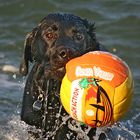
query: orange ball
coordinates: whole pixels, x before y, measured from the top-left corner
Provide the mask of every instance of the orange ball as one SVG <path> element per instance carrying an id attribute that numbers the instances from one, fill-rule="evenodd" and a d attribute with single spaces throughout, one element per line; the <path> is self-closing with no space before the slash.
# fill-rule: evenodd
<path id="1" fill-rule="evenodd" d="M 127 64 L 118 57 L 110 53 L 106 52 L 98 51 L 94 51 L 73 59 L 69 61 L 66 65 L 66 73 L 63 79 L 60 92 L 60 96 L 62 104 L 67 112 L 69 113 L 71 117 L 78 121 L 82 122 L 93 127 L 97 127 L 104 126 L 112 124 L 117 121 L 125 115 L 128 110 L 130 105 L 133 93 L 133 80 L 132 75 L 129 68 Z"/>

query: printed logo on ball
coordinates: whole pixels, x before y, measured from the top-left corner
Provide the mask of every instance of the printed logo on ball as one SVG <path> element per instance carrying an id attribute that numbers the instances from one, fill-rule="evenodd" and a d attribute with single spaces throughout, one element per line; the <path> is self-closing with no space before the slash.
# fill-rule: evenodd
<path id="1" fill-rule="evenodd" d="M 82 89 L 79 85 L 78 87 L 80 79 L 79 79 L 77 80 L 76 80 L 72 82 L 72 86 L 70 87 L 72 87 L 71 92 L 70 107 L 70 113 L 73 118 L 77 120 L 82 121 L 82 98 L 84 93 L 84 89 Z"/>
<path id="2" fill-rule="evenodd" d="M 84 76 L 91 77 L 95 76 L 95 77 L 103 79 L 108 81 L 112 81 L 113 77 L 114 79 L 114 74 L 113 73 L 102 70 L 100 67 L 94 66 L 91 68 L 92 67 L 84 68 L 80 66 L 77 66 L 76 69 L 75 73 L 76 77 L 80 77 Z"/>

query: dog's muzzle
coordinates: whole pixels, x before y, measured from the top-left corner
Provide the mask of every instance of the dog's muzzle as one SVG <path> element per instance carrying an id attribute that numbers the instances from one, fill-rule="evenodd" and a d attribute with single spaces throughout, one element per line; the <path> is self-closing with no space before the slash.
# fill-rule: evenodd
<path id="1" fill-rule="evenodd" d="M 45 72 L 45 76 L 48 77 L 54 78 L 58 80 L 58 79 L 62 79 L 65 73 L 65 66 L 68 61 L 77 56 L 77 54 L 75 50 L 71 48 L 63 46 L 59 46 L 54 48 L 50 51 L 49 58 L 49 64 L 46 65 Z"/>

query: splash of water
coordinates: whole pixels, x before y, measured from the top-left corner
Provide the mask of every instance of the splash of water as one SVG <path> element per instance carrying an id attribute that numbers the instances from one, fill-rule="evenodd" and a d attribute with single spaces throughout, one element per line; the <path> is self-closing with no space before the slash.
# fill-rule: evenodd
<path id="1" fill-rule="evenodd" d="M 23 122 L 20 121 L 19 116 L 13 116 L 11 120 L 8 122 L 6 126 L 3 126 L 1 127 L 0 136 L 2 136 L 1 139 L 4 140 L 24 140 L 28 138 L 26 136 L 28 135 L 26 129 L 27 129 L 27 125 Z"/>
<path id="2" fill-rule="evenodd" d="M 49 138 L 42 138 L 42 133 L 40 129 L 36 129 L 35 127 L 31 126 L 30 126 L 26 124 L 22 121 L 21 121 L 19 116 L 13 115 L 11 119 L 7 124 L 7 125 L 0 128 L 0 139 L 3 140 L 34 140 L 34 134 L 38 134 L 39 135 L 41 140 L 46 140 Z M 124 123 L 122 123 L 118 122 L 120 123 L 115 123 L 113 126 L 105 128 L 98 128 L 96 134 L 96 136 L 94 136 L 94 140 L 98 140 L 100 135 L 103 133 L 106 135 L 107 139 L 108 140 L 113 140 L 111 139 L 118 140 L 140 140 L 140 137 L 130 130 L 126 127 Z M 88 129 L 85 131 L 81 130 L 77 130 L 77 127 L 78 123 L 74 124 L 73 122 L 73 126 L 70 124 L 68 124 L 70 128 L 79 133 L 76 139 L 77 140 L 78 140 L 81 138 L 84 140 L 88 140 L 88 138 L 86 135 L 86 133 L 90 130 Z M 69 118 L 63 118 L 63 122 L 64 121 L 60 126 L 60 127 L 57 127 L 56 130 L 53 134 L 57 133 L 56 132 Z M 137 117 L 136 116 L 140 116 L 140 113 L 139 113 L 133 118 L 137 119 Z M 68 140 L 70 136 L 67 136 Z M 133 123 L 129 124 L 132 125 L 132 124 Z"/>
<path id="3" fill-rule="evenodd" d="M 2 126 L 0 129 L 0 139 L 3 140 L 34 140 L 34 138 L 33 134 L 36 133 L 40 134 L 41 137 L 41 131 L 40 129 L 36 129 L 34 126 L 30 126 L 25 123 L 22 121 L 21 121 L 19 116 L 13 115 L 11 119 L 11 121 L 10 119 L 6 126 Z"/>
<path id="4" fill-rule="evenodd" d="M 35 139 L 32 135 L 32 134 L 37 133 L 40 135 L 40 139 L 42 137 L 41 134 L 41 130 L 36 128 L 32 126 L 30 126 L 26 124 L 22 121 L 21 121 L 19 116 L 13 115 L 11 119 L 7 124 L 7 125 L 0 128 L 0 134 L 1 140 L 35 140 Z M 138 140 L 135 133 L 129 130 L 125 127 L 124 123 L 117 123 L 112 126 L 113 127 L 103 128 L 98 128 L 96 134 L 96 136 L 94 136 L 94 140 L 98 140 L 101 133 L 104 133 L 106 135 L 107 139 L 108 140 Z M 88 140 L 88 137 L 86 136 L 86 132 L 90 131 L 88 129 L 85 131 L 81 130 L 80 132 L 78 129 L 78 133 L 79 133 L 76 139 L 77 140 L 81 138 L 84 140 Z M 76 131 L 77 131 L 77 127 L 76 126 L 78 124 L 74 124 L 75 126 L 74 128 L 71 124 L 69 124 L 69 127 Z M 61 125 L 66 122 L 68 118 L 64 118 L 63 117 L 64 121 Z M 54 133 L 56 132 L 58 128 L 56 128 L 56 131 Z M 69 136 L 66 137 L 69 139 Z M 43 140 L 47 140 L 47 137 L 46 139 Z M 33 133 L 28 133 L 31 132 Z"/>

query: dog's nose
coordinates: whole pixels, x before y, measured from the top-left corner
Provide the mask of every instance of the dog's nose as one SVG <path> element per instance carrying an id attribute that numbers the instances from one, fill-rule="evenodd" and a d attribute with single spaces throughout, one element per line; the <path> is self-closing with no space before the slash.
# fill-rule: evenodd
<path id="1" fill-rule="evenodd" d="M 72 56 L 72 50 L 69 48 L 62 48 L 60 49 L 58 54 L 61 59 L 70 59 Z"/>
<path id="2" fill-rule="evenodd" d="M 66 58 L 68 54 L 67 50 L 65 49 L 64 49 L 59 52 L 59 56 L 62 58 Z"/>

